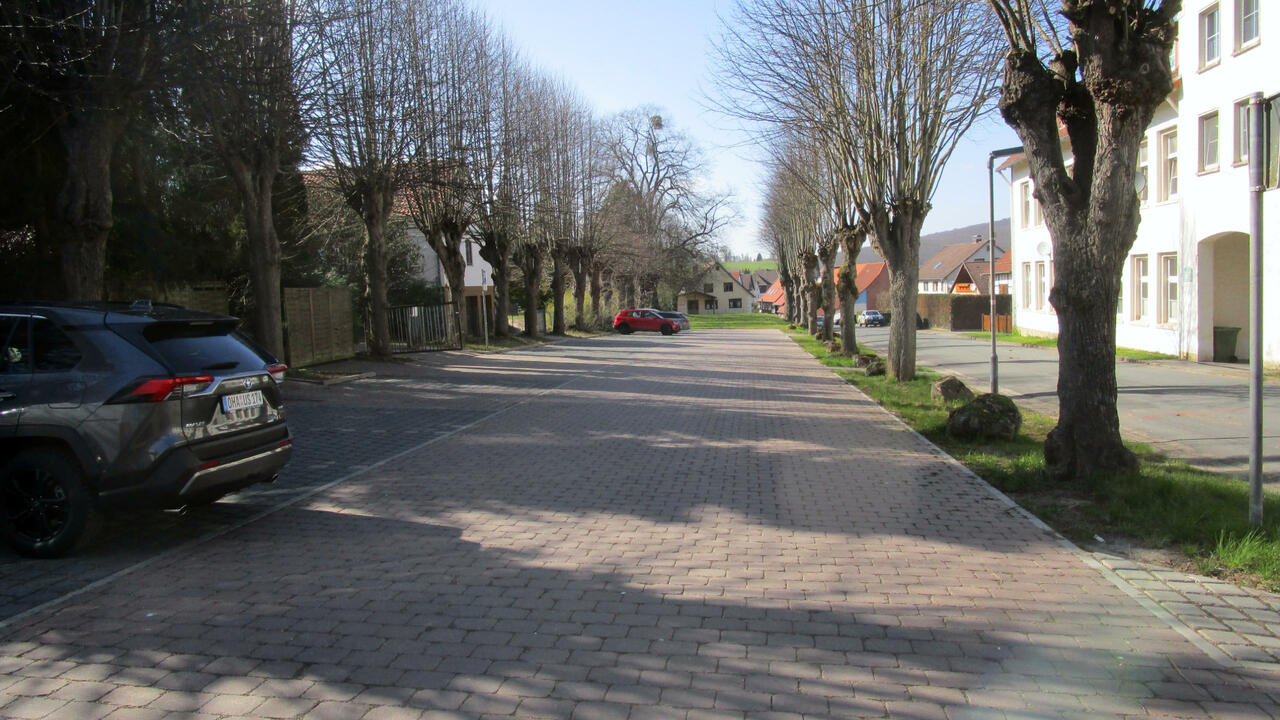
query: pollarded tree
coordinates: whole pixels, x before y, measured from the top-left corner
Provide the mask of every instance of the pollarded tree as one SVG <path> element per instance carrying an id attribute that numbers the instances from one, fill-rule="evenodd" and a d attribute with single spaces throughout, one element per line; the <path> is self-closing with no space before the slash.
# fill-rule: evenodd
<path id="1" fill-rule="evenodd" d="M 281 272 L 282 250 L 273 212 L 276 183 L 282 172 L 293 168 L 287 159 L 296 154 L 303 135 L 298 81 L 304 64 L 313 59 L 311 39 L 319 22 L 304 3 L 293 0 L 214 0 L 190 5 L 184 24 L 186 43 L 181 55 L 181 98 L 197 131 L 207 136 L 239 194 L 247 242 L 254 336 L 265 348 L 281 358 L 284 354 L 281 303 Z"/>
<path id="2" fill-rule="evenodd" d="M 466 251 L 463 244 L 474 222 L 481 198 L 482 144 L 488 141 L 485 124 L 489 121 L 477 99 L 486 88 L 489 30 L 481 16 L 451 0 L 417 0 L 410 68 L 419 75 L 414 85 L 420 89 L 409 116 L 414 139 L 413 178 L 406 186 L 410 215 L 440 260 L 451 291 L 460 343 L 467 331 L 461 311 L 462 295 L 465 284 Z"/>
<path id="3" fill-rule="evenodd" d="M 412 7 L 396 0 L 323 0 L 322 7 L 328 18 L 317 37 L 322 51 L 308 69 L 317 84 L 317 103 L 307 119 L 319 154 L 330 166 L 321 174 L 360 217 L 366 226 L 367 237 L 365 257 L 372 351 L 383 356 L 391 352 L 388 318 L 387 234 L 389 220 L 399 198 L 414 176 L 414 166 L 409 162 L 416 139 L 412 122 L 412 110 L 424 91 L 414 83 L 421 77 L 411 68 L 416 17 Z"/>
<path id="4" fill-rule="evenodd" d="M 998 60 L 993 50 L 996 25 L 988 13 L 972 0 L 878 0 L 740 0 L 736 25 L 727 27 L 719 70 L 728 94 L 720 105 L 732 114 L 768 126 L 795 126 L 822 136 L 840 156 L 831 167 L 853 180 L 853 197 L 841 219 L 841 232 L 858 234 L 865 228 L 890 269 L 892 315 L 887 372 L 899 380 L 910 380 L 915 374 L 915 323 L 920 231 L 942 172 L 958 140 L 988 104 L 994 88 Z"/>
<path id="5" fill-rule="evenodd" d="M 1059 322 L 1059 420 L 1045 442 L 1045 457 L 1051 472 L 1057 477 L 1079 477 L 1134 468 L 1137 460 L 1122 444 L 1119 428 L 1115 358 L 1116 310 L 1124 261 L 1136 237 L 1140 207 L 1134 184 L 1140 143 L 1154 112 L 1173 90 L 1170 57 L 1181 0 L 1061 0 L 1062 28 L 1041 0 L 989 0 L 1008 38 L 1000 112 L 1021 137 L 1052 240 L 1057 274 L 1049 297 Z M 1068 171 L 1059 128 L 1064 128 L 1075 167 Z"/>

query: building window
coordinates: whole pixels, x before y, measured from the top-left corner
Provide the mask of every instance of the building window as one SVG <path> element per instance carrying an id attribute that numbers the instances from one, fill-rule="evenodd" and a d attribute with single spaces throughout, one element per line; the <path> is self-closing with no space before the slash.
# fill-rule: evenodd
<path id="1" fill-rule="evenodd" d="M 1042 311 L 1045 305 L 1046 289 L 1047 280 L 1045 263 L 1042 260 L 1035 263 L 1036 279 L 1036 284 L 1035 307 L 1038 311 Z"/>
<path id="2" fill-rule="evenodd" d="M 1031 306 L 1030 297 L 1031 299 L 1031 264 L 1024 262 L 1022 266 L 1022 307 L 1028 310 Z"/>
<path id="3" fill-rule="evenodd" d="M 1178 278 L 1179 272 L 1177 254 L 1170 253 L 1159 255 L 1158 260 L 1160 291 L 1157 313 L 1157 319 L 1159 323 L 1169 323 L 1176 315 L 1178 299 Z"/>
<path id="4" fill-rule="evenodd" d="M 1199 34 L 1200 64 L 1201 70 L 1215 65 L 1219 61 L 1221 52 L 1220 43 L 1220 18 L 1218 5 L 1216 3 L 1199 14 Z"/>
<path id="5" fill-rule="evenodd" d="M 1237 51 L 1250 47 L 1258 42 L 1260 29 L 1259 20 L 1259 10 L 1260 0 L 1237 0 L 1235 18 L 1235 45 Z"/>
<path id="6" fill-rule="evenodd" d="M 468 239 L 465 243 L 465 260 L 467 266 L 472 266 L 474 261 L 473 258 L 473 253 L 472 242 Z"/>
<path id="7" fill-rule="evenodd" d="M 1247 164 L 1249 154 L 1251 120 L 1250 99 L 1245 99 L 1235 103 L 1233 111 L 1233 136 L 1234 147 L 1233 160 L 1234 164 L 1239 165 Z"/>
<path id="8" fill-rule="evenodd" d="M 717 301 L 714 299 L 708 299 L 704 301 L 704 309 L 708 311 L 714 311 L 717 307 Z"/>
<path id="9" fill-rule="evenodd" d="M 1148 258 L 1145 254 L 1132 257 L 1132 268 L 1130 280 L 1132 289 L 1131 295 L 1132 299 L 1132 320 L 1142 320 L 1147 317 L 1149 310 L 1149 275 Z"/>
<path id="10" fill-rule="evenodd" d="M 1022 228 L 1028 228 L 1031 223 L 1031 200 L 1030 181 L 1020 183 L 1020 192 L 1021 210 L 1020 223 Z"/>
<path id="11" fill-rule="evenodd" d="M 1149 152 L 1148 143 L 1144 138 L 1139 147 L 1137 172 L 1142 179 L 1141 184 L 1141 188 L 1138 194 L 1139 201 L 1145 205 L 1148 199 L 1148 190 L 1150 178 L 1149 171 Z"/>
<path id="12" fill-rule="evenodd" d="M 742 308 L 742 300 L 739 298 L 731 298 L 728 302 L 728 307 L 731 309 L 738 309 Z"/>
<path id="13" fill-rule="evenodd" d="M 1199 117 L 1199 172 L 1212 172 L 1218 170 L 1219 164 L 1219 116 L 1216 111 Z"/>
<path id="14" fill-rule="evenodd" d="M 704 283 L 703 288 L 704 293 L 712 293 L 714 287 L 712 283 Z"/>
<path id="15" fill-rule="evenodd" d="M 1176 198 L 1178 191 L 1177 129 L 1171 129 L 1159 134 L 1159 146 L 1161 166 L 1160 179 L 1160 190 L 1158 198 L 1161 202 Z"/>
<path id="16" fill-rule="evenodd" d="M 723 285 L 723 292 L 732 292 L 733 286 L 733 282 L 724 282 Z"/>

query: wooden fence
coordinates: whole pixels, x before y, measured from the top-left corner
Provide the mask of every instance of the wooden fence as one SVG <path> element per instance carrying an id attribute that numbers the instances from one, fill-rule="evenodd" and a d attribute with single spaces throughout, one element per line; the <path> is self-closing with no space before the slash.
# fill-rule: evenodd
<path id="1" fill-rule="evenodd" d="M 351 291 L 346 288 L 283 288 L 283 303 L 287 365 L 298 367 L 349 358 L 355 356 L 354 325 Z"/>

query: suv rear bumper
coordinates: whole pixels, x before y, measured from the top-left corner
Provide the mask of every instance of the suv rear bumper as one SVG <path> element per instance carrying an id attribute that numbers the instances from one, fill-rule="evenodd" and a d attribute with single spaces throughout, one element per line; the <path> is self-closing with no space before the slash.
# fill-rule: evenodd
<path id="1" fill-rule="evenodd" d="M 292 438 L 283 422 L 268 427 L 209 442 L 175 447 L 161 458 L 143 481 L 99 495 L 102 502 L 113 505 L 139 505 L 177 507 L 233 492 L 257 483 L 273 481 L 279 471 L 290 459 L 292 452 Z"/>

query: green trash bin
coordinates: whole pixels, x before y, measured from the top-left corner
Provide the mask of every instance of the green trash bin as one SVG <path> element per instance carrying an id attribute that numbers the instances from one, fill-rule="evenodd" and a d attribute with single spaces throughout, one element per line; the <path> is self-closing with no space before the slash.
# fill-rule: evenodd
<path id="1" fill-rule="evenodd" d="M 1238 335 L 1241 329 L 1237 327 L 1216 326 L 1213 328 L 1214 334 L 1213 362 L 1234 362 Z"/>

